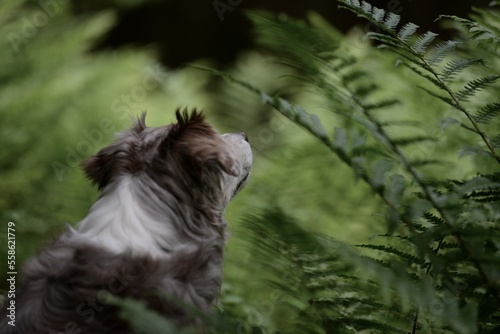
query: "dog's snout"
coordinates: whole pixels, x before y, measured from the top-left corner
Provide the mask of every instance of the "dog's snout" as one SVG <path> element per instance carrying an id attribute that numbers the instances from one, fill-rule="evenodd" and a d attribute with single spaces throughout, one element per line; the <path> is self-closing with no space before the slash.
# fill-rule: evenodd
<path id="1" fill-rule="evenodd" d="M 239 133 L 241 134 L 246 142 L 250 142 L 249 141 L 247 134 L 244 132 Z"/>

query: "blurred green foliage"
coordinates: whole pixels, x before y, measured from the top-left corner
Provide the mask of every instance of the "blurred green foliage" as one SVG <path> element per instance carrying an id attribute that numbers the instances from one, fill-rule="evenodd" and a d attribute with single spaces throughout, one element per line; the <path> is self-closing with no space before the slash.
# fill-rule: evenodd
<path id="1" fill-rule="evenodd" d="M 221 309 L 215 325 L 222 332 L 342 333 L 359 332 L 410 332 L 417 309 L 430 300 L 448 309 L 435 317 L 424 309 L 418 321 L 418 332 L 462 332 L 455 327 L 493 332 L 498 326 L 498 311 L 477 303 L 474 294 L 499 307 L 492 294 L 498 293 L 498 269 L 491 268 L 492 285 L 480 284 L 469 292 L 451 291 L 438 270 L 424 273 L 430 262 L 436 268 L 447 268 L 446 256 L 434 258 L 436 234 L 444 229 L 420 217 L 415 224 L 435 228 L 430 234 L 421 234 L 402 223 L 405 208 L 428 209 L 419 187 L 420 179 L 412 176 L 384 140 L 392 139 L 413 164 L 426 184 L 444 192 L 452 186 L 438 183 L 450 178 L 463 183 L 477 175 L 498 171 L 498 165 L 478 142 L 478 134 L 466 126 L 467 118 L 452 106 L 416 87 L 423 87 L 436 94 L 441 88 L 401 64 L 405 57 L 379 51 L 357 29 L 344 36 L 313 13 L 307 23 L 261 13 L 251 14 L 262 49 L 245 52 L 225 75 L 191 68 L 176 70 L 164 69 L 155 60 L 154 48 L 91 52 L 93 46 L 115 22 L 112 11 L 90 17 L 74 16 L 66 5 L 55 2 L 48 8 L 35 2 L 4 0 L 0 5 L 0 105 L 1 119 L 0 146 L 0 227 L 13 220 L 16 224 L 17 267 L 66 226 L 82 219 L 97 195 L 78 168 L 79 162 L 108 143 L 115 132 L 127 128 L 130 118 L 147 109 L 147 123 L 152 126 L 170 123 L 178 105 L 208 110 L 211 122 L 221 131 L 247 131 L 255 153 L 252 181 L 227 209 L 231 235 L 227 247 Z M 472 64 L 449 84 L 456 88 L 487 74 L 499 74 L 498 25 L 488 16 L 482 26 L 482 12 L 476 12 L 472 22 L 450 20 L 445 22 L 461 32 L 462 47 L 444 52 L 445 59 L 487 59 L 488 67 Z M 492 207 L 466 202 L 474 219 L 490 227 L 492 239 L 476 241 L 490 246 L 493 264 L 498 262 L 498 202 L 498 192 L 494 194 Z M 472 92 L 466 108 L 478 112 L 484 105 L 498 103 L 498 85 Z M 484 126 L 493 146 L 498 147 L 498 113 L 492 109 Z M 376 110 L 376 122 L 371 121 L 360 104 L 399 99 L 398 103 Z M 395 218 L 387 219 L 387 198 L 403 203 Z M 123 312 L 136 313 L 139 325 L 144 308 L 127 300 Z M 6 228 L 0 232 L 0 264 L 6 262 Z M 476 282 L 478 272 L 467 262 L 458 264 L 460 274 L 471 274 Z M 398 175 L 404 176 L 404 191 L 397 193 Z M 0 288 L 6 289 L 5 271 L 0 272 Z M 383 124 L 387 139 L 376 130 L 377 123 Z M 446 240 L 443 245 L 456 252 L 453 241 Z M 210 61 L 200 60 L 196 66 L 210 67 Z M 374 35 L 379 46 L 390 41 Z M 436 71 L 446 70 L 445 61 L 435 66 Z M 374 16 L 370 19 L 383 28 L 385 23 Z M 347 245 L 366 244 L 355 251 Z M 318 116 L 321 126 L 313 122 L 312 113 Z M 151 329 L 154 333 L 154 316 L 149 315 Z M 362 17 L 365 8 L 354 7 Z M 387 231 L 394 232 L 397 237 L 387 238 Z M 486 321 L 477 312 L 490 316 Z M 452 285 L 464 282 L 455 278 Z M 159 319 L 157 329 L 165 324 Z"/>

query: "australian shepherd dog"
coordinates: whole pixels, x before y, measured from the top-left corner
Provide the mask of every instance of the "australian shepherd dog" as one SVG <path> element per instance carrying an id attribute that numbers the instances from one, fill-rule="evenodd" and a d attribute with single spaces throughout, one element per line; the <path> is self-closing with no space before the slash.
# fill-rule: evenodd
<path id="1" fill-rule="evenodd" d="M 100 189 L 100 196 L 90 209 L 88 215 L 74 228 L 70 227 L 36 257 L 25 262 L 21 275 L 21 288 L 15 299 L 15 327 L 10 324 L 5 304 L 1 312 L 0 333 L 44 334 L 53 333 L 132 333 L 129 324 L 119 317 L 120 308 L 108 301 L 110 296 L 136 299 L 173 322 L 177 326 L 200 325 L 200 317 L 192 315 L 191 308 L 207 313 L 217 300 L 220 292 L 226 228 L 224 211 L 228 203 L 246 185 L 252 164 L 252 152 L 245 133 L 220 134 L 206 122 L 203 113 L 177 110 L 176 123 L 159 127 L 146 127 L 144 114 L 136 120 L 130 130 L 119 134 L 114 142 L 83 162 L 85 175 Z"/>

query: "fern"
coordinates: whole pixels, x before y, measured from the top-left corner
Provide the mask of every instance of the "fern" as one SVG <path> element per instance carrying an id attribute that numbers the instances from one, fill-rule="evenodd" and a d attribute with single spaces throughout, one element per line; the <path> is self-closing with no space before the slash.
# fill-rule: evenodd
<path id="1" fill-rule="evenodd" d="M 462 103 L 467 101 L 467 97 L 492 83 L 495 76 L 484 78 L 476 79 L 470 82 L 469 85 L 458 91 L 454 91 L 447 83 L 451 77 L 460 73 L 466 68 L 479 61 L 469 61 L 457 60 L 450 64 L 442 72 L 434 67 L 454 49 L 458 42 L 454 41 L 450 41 L 446 43 L 439 43 L 434 49 L 429 58 L 424 55 L 429 49 L 430 44 L 436 39 L 438 35 L 429 31 L 417 37 L 414 43 L 410 44 L 411 37 L 414 37 L 418 26 L 414 24 L 405 24 L 397 34 L 378 21 L 373 19 L 371 12 L 367 11 L 355 3 L 340 1 L 343 5 L 342 7 L 349 9 L 361 16 L 366 18 L 379 27 L 384 33 L 370 33 L 366 35 L 371 38 L 383 43 L 388 49 L 406 59 L 411 65 L 406 65 L 414 72 L 432 82 L 437 88 L 445 90 L 450 98 L 441 98 L 441 100 L 456 109 L 465 114 L 468 119 L 472 123 L 472 127 L 479 136 L 496 161 L 500 164 L 500 157 L 491 143 L 474 119 L 472 113 Z M 471 26 L 472 31 L 478 30 L 484 33 L 485 28 L 476 23 Z M 471 20 L 462 20 L 452 16 L 451 18 L 465 25 L 471 25 Z M 479 39 L 478 35 L 473 34 L 473 38 Z M 429 93 L 432 90 L 426 89 Z"/>
<path id="2" fill-rule="evenodd" d="M 395 31 L 399 23 L 401 18 L 399 15 L 392 13 L 388 13 L 385 19 L 384 24 L 385 27 L 390 30 Z"/>
<path id="3" fill-rule="evenodd" d="M 467 39 L 441 42 L 433 32 L 419 34 L 415 23 L 400 24 L 401 18 L 363 1 L 340 1 L 341 6 L 373 22 L 380 30 L 366 35 L 394 53 L 387 60 L 402 59 L 406 69 L 404 80 L 409 80 L 412 91 L 405 96 L 386 84 L 378 75 L 349 52 L 349 48 L 322 24 L 321 29 L 290 19 L 283 21 L 269 14 L 251 14 L 263 45 L 275 53 L 277 60 L 294 71 L 289 84 L 301 90 L 312 91 L 326 111 L 336 114 L 335 124 L 327 124 L 325 115 L 310 113 L 309 107 L 267 92 L 254 84 L 226 73 L 205 69 L 255 93 L 262 101 L 302 128 L 330 151 L 382 203 L 374 216 L 383 217 L 385 224 L 384 244 L 362 243 L 355 249 L 330 237 L 314 233 L 278 208 L 247 218 L 242 226 L 253 260 L 264 268 L 268 282 L 286 297 L 282 305 L 294 320 L 286 326 L 277 326 L 277 332 L 317 333 L 363 331 L 378 333 L 437 332 L 453 333 L 494 332 L 500 329 L 499 313 L 500 303 L 498 278 L 500 255 L 498 223 L 500 191 L 498 174 L 490 173 L 500 161 L 496 149 L 499 135 L 490 136 L 498 109 L 498 96 L 491 94 L 498 85 L 494 69 L 485 67 L 492 61 L 486 54 L 478 54 Z M 462 142 L 452 147 L 457 151 L 486 152 L 474 156 L 475 162 L 487 172 L 457 180 L 449 179 L 457 162 L 448 160 L 435 148 L 445 141 L 451 146 L 456 139 Z M 441 139 L 421 130 L 428 126 L 437 126 L 442 132 Z M 435 104 L 426 104 L 415 87 L 420 87 Z M 411 119 L 403 110 L 416 99 Z M 428 307 L 437 303 L 443 308 L 439 314 Z M 392 78 L 402 76 L 401 72 L 391 72 Z M 448 107 L 446 113 L 436 115 L 444 106 Z M 428 156 L 414 156 L 424 150 Z M 366 53 L 379 52 L 372 47 Z M 477 171 L 471 167 L 469 175 Z"/>
<path id="4" fill-rule="evenodd" d="M 436 47 L 431 54 L 428 59 L 430 65 L 434 65 L 442 61 L 447 54 L 448 54 L 456 48 L 460 43 L 461 42 L 453 41 L 447 41 L 439 44 Z"/>
<path id="5" fill-rule="evenodd" d="M 399 31 L 397 35 L 403 42 L 408 42 L 412 35 L 416 32 L 419 27 L 419 26 L 413 23 L 409 22 L 410 23 L 406 23 Z"/>
<path id="6" fill-rule="evenodd" d="M 477 59 L 473 60 L 465 59 L 454 59 L 449 62 L 444 68 L 440 75 L 443 81 L 446 82 L 453 80 L 455 77 L 457 75 L 465 69 L 473 65 L 480 64 L 485 65 L 484 59 Z"/>
<path id="7" fill-rule="evenodd" d="M 465 87 L 460 90 L 456 93 L 456 98 L 459 102 L 462 101 L 468 101 L 470 97 L 486 87 L 496 82 L 500 78 L 497 74 L 496 76 L 491 76 L 479 78 L 472 81 L 466 84 Z"/>
<path id="8" fill-rule="evenodd" d="M 476 121 L 479 123 L 488 123 L 492 121 L 492 119 L 500 114 L 500 103 L 493 103 L 485 106 L 480 110 L 478 112 L 475 116 Z"/>
<path id="9" fill-rule="evenodd" d="M 418 38 L 412 47 L 415 51 L 415 52 L 419 54 L 423 54 L 427 49 L 430 43 L 435 40 L 438 35 L 438 34 L 429 31 L 424 34 L 418 37 Z"/>

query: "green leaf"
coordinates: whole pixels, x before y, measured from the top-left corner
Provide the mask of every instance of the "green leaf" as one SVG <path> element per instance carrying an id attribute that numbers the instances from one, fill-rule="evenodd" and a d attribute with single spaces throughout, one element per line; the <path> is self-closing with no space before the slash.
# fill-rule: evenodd
<path id="1" fill-rule="evenodd" d="M 419 36 L 419 37 L 416 41 L 413 46 L 414 51 L 419 54 L 423 54 L 426 50 L 429 44 L 439 35 L 430 31 L 428 31 L 424 34 Z"/>
<path id="2" fill-rule="evenodd" d="M 488 178 L 484 177 L 476 177 L 472 179 L 467 181 L 461 185 L 458 189 L 459 194 L 464 195 L 481 190 L 483 190 L 500 189 L 500 183 L 498 182 L 494 182 Z"/>
<path id="3" fill-rule="evenodd" d="M 391 12 L 389 12 L 386 17 L 384 21 L 384 24 L 389 30 L 394 31 L 399 23 L 401 18 L 400 16 Z"/>
<path id="4" fill-rule="evenodd" d="M 369 104 L 363 106 L 366 111 L 372 111 L 376 110 L 381 109 L 385 110 L 393 106 L 401 104 L 401 101 L 400 101 L 396 99 L 386 99 L 375 103 Z"/>
<path id="5" fill-rule="evenodd" d="M 376 22 L 381 23 L 382 23 L 383 20 L 385 15 L 385 11 L 382 9 L 375 7 L 373 7 L 372 13 L 372 17 Z"/>
<path id="6" fill-rule="evenodd" d="M 446 223 L 442 218 L 435 215 L 429 212 L 425 212 L 423 216 L 427 221 L 435 225 L 445 225 Z"/>
<path id="7" fill-rule="evenodd" d="M 347 133 L 345 129 L 336 127 L 334 130 L 334 140 L 333 145 L 338 149 L 345 152 L 347 149 Z"/>
<path id="8" fill-rule="evenodd" d="M 439 125 L 440 129 L 444 130 L 452 126 L 461 124 L 461 122 L 455 118 L 451 117 L 445 117 L 440 120 Z"/>
<path id="9" fill-rule="evenodd" d="M 406 331 L 390 325 L 382 321 L 373 319 L 364 318 L 346 317 L 340 317 L 336 318 L 331 318 L 325 319 L 325 322 L 333 328 L 338 328 L 339 325 L 344 324 L 348 324 L 348 328 L 354 329 L 354 332 L 365 332 L 370 329 L 380 333 L 386 333 L 405 334 L 408 332 Z M 367 332 L 372 332 L 371 330 Z"/>
<path id="10" fill-rule="evenodd" d="M 426 136 L 413 136 L 415 137 L 402 138 L 392 139 L 393 144 L 397 146 L 405 146 L 413 144 L 417 144 L 422 142 L 425 141 L 433 141 L 434 139 L 430 137 Z"/>
<path id="11" fill-rule="evenodd" d="M 383 245 L 363 244 L 359 244 L 361 245 L 355 245 L 358 247 L 370 249 L 379 251 L 395 255 L 400 258 L 404 259 L 410 263 L 415 264 L 421 265 L 425 262 L 424 261 L 416 256 L 402 251 L 395 248 Z"/>
<path id="12" fill-rule="evenodd" d="M 440 62 L 452 51 L 457 47 L 457 45 L 461 44 L 460 42 L 452 41 L 447 41 L 438 44 L 428 58 L 430 65 L 434 65 Z"/>
<path id="13" fill-rule="evenodd" d="M 461 90 L 456 93 L 457 100 L 462 101 L 468 101 L 470 97 L 486 87 L 490 85 L 500 78 L 500 75 L 493 76 L 488 76 L 473 80 L 466 84 Z"/>
<path id="14" fill-rule="evenodd" d="M 395 231 L 400 221 L 400 215 L 398 211 L 389 207 L 386 210 L 387 235 L 392 235 Z"/>
<path id="15" fill-rule="evenodd" d="M 361 78 L 365 78 L 369 75 L 364 71 L 360 70 L 353 70 L 355 71 L 350 71 L 346 74 L 342 75 L 342 77 L 341 78 L 344 85 L 348 85 L 348 84 L 357 80 Z"/>
<path id="16" fill-rule="evenodd" d="M 361 9 L 366 13 L 372 13 L 372 5 L 369 3 L 365 1 L 362 1 L 361 4 L 362 4 L 362 8 Z"/>
<path id="17" fill-rule="evenodd" d="M 402 197 L 404 193 L 405 185 L 405 181 L 404 177 L 398 174 L 394 174 L 389 177 L 389 182 L 388 187 L 386 192 L 387 196 L 390 201 L 396 208 L 400 205 Z"/>
<path id="18" fill-rule="evenodd" d="M 454 79 L 457 75 L 465 69 L 473 65 L 477 64 L 484 65 L 485 63 L 483 59 L 455 59 L 448 62 L 445 66 L 441 74 L 440 75 L 443 81 L 450 81 Z"/>
<path id="19" fill-rule="evenodd" d="M 373 164 L 372 169 L 372 175 L 371 182 L 374 188 L 376 188 L 383 187 L 385 183 L 385 177 L 387 173 L 388 172 L 393 168 L 394 164 L 394 162 L 386 159 L 380 159 L 382 160 L 378 160 Z"/>
<path id="20" fill-rule="evenodd" d="M 500 134 L 498 135 L 497 135 L 490 140 L 491 144 L 496 148 L 500 148 Z"/>
<path id="21" fill-rule="evenodd" d="M 480 123 L 488 123 L 495 117 L 500 114 L 500 103 L 498 102 L 496 103 L 492 103 L 487 105 L 480 109 L 480 111 L 474 116 L 477 122 Z"/>
<path id="22" fill-rule="evenodd" d="M 399 30 L 398 35 L 398 36 L 402 41 L 407 42 L 410 38 L 417 30 L 419 27 L 419 26 L 413 23 L 410 22 L 406 24 Z"/>

